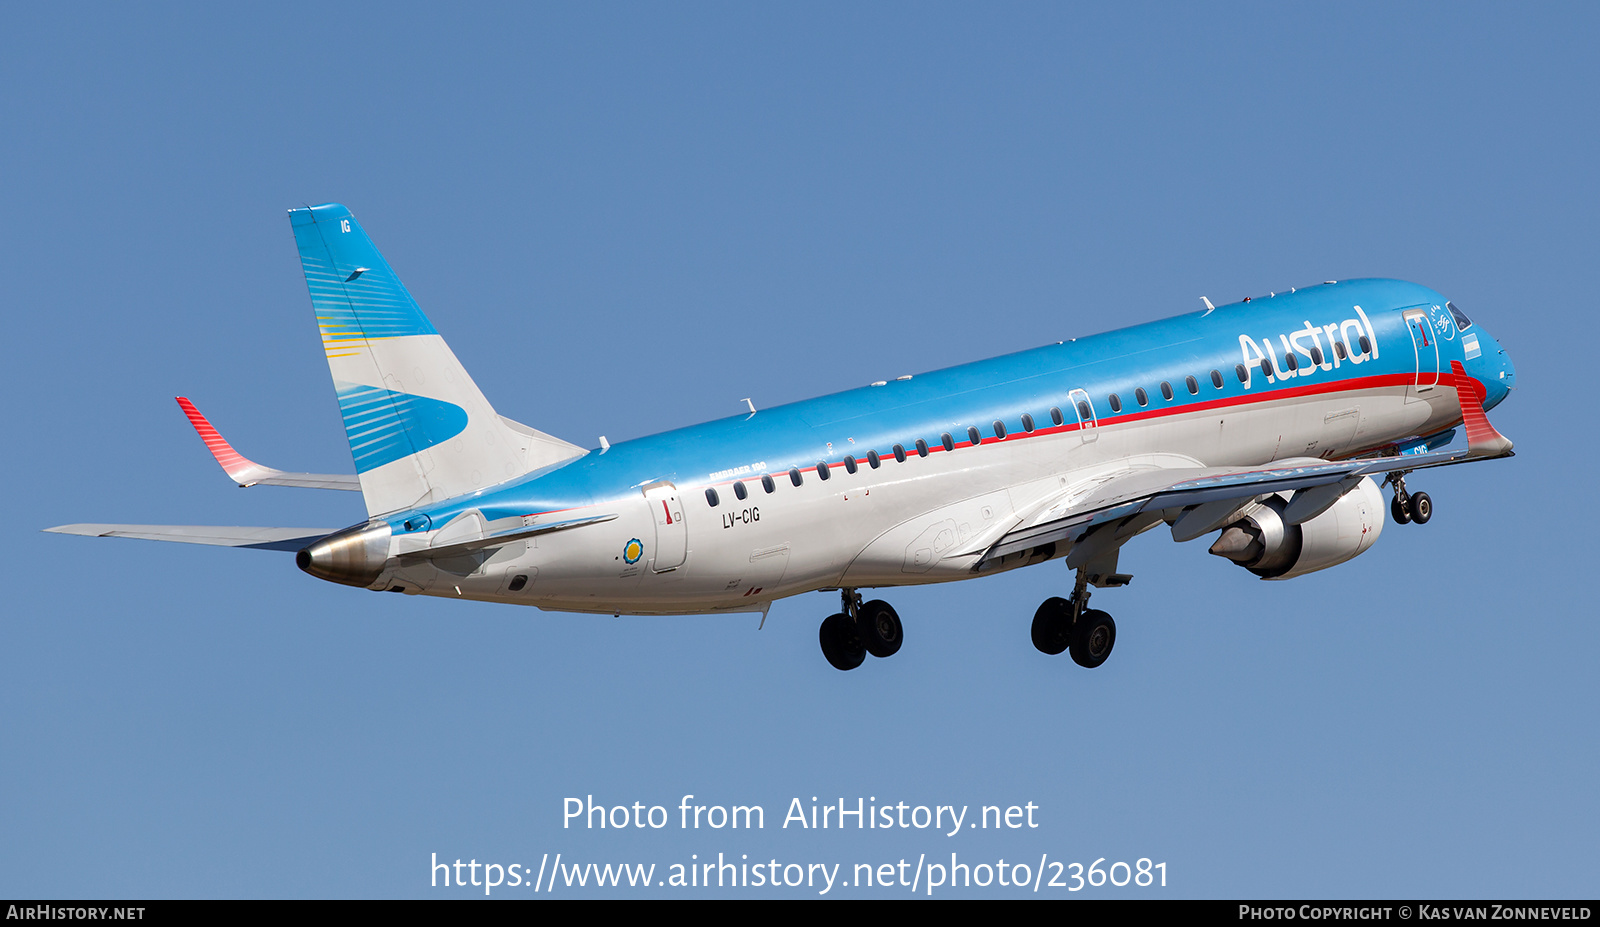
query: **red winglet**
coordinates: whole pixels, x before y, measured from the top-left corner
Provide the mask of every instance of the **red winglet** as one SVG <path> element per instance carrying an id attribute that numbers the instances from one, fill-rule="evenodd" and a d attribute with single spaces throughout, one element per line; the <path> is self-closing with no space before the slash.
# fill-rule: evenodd
<path id="1" fill-rule="evenodd" d="M 1482 400 L 1487 393 L 1482 384 L 1466 375 L 1461 361 L 1450 361 L 1468 441 L 1468 452 L 1474 456 L 1503 456 L 1511 452 L 1513 444 L 1490 424 L 1483 409 Z"/>
<path id="2" fill-rule="evenodd" d="M 179 396 L 176 400 L 211 453 L 227 474 L 242 486 L 249 484 L 271 470 L 241 456 L 218 432 L 188 398 Z"/>

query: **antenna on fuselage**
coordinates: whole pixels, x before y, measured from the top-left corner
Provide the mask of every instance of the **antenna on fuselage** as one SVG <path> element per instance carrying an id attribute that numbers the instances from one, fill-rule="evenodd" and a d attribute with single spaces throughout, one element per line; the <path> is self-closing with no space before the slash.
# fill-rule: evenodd
<path id="1" fill-rule="evenodd" d="M 750 412 L 754 413 L 757 411 L 753 404 L 751 398 L 747 397 L 742 400 L 747 406 Z"/>
<path id="2" fill-rule="evenodd" d="M 1201 296 L 1200 298 L 1207 309 L 1202 315 L 1208 315 L 1216 309 L 1207 297 Z"/>

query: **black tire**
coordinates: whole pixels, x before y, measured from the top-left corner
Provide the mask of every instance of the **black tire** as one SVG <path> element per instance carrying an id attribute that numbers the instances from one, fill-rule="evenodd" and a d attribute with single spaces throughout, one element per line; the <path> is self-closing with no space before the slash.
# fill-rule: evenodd
<path id="1" fill-rule="evenodd" d="M 1072 640 L 1071 603 L 1067 600 L 1057 596 L 1044 601 L 1037 610 L 1032 623 L 1032 643 L 1039 651 L 1048 655 L 1058 655 L 1067 650 Z"/>
<path id="2" fill-rule="evenodd" d="M 1081 614 L 1073 629 L 1070 649 L 1072 658 L 1077 664 L 1086 668 L 1095 668 L 1104 663 L 1113 649 L 1116 635 L 1115 623 L 1109 614 L 1098 610 L 1087 610 Z"/>
<path id="3" fill-rule="evenodd" d="M 1432 518 L 1431 498 L 1424 492 L 1419 492 L 1410 495 L 1410 511 L 1413 523 L 1420 525 L 1425 524 Z"/>
<path id="4" fill-rule="evenodd" d="M 833 614 L 823 621 L 819 630 L 819 640 L 824 656 L 833 667 L 842 671 L 849 671 L 861 665 L 865 658 L 866 652 L 856 625 L 845 614 Z"/>
<path id="5" fill-rule="evenodd" d="M 1395 496 L 1391 502 L 1391 514 L 1395 523 L 1403 525 L 1409 523 L 1412 519 L 1410 512 L 1407 507 L 1401 500 L 1399 496 Z"/>
<path id="6" fill-rule="evenodd" d="M 894 655 L 900 648 L 903 641 L 903 631 L 900 619 L 894 609 L 886 601 L 874 600 L 863 604 L 858 611 L 858 632 L 866 651 L 875 657 L 882 658 Z"/>

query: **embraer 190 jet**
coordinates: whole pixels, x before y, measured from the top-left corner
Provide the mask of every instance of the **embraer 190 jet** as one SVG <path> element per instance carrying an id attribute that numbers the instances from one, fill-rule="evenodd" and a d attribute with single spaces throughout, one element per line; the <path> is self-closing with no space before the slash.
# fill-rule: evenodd
<path id="1" fill-rule="evenodd" d="M 347 208 L 331 203 L 289 213 L 354 461 L 355 475 L 287 473 L 238 455 L 187 398 L 177 400 L 222 468 L 238 483 L 360 491 L 370 518 L 344 530 L 79 524 L 48 531 L 292 551 L 301 570 L 325 580 L 374 590 L 529 605 L 555 611 L 649 615 L 766 611 L 774 599 L 819 590 L 840 592 L 841 610 L 820 622 L 820 649 L 843 671 L 900 649 L 903 625 L 887 601 L 864 601 L 858 590 L 967 579 L 1057 559 L 1076 572 L 1071 594 L 1044 601 L 1031 624 L 1034 646 L 1096 668 L 1110 655 L 1117 631 L 1110 615 L 1087 606 L 1091 589 L 1126 585 L 1118 550 L 1135 535 L 1164 524 L 1178 542 L 1218 533 L 1209 551 L 1266 579 L 1286 579 L 1338 565 L 1370 549 L 1384 526 L 1384 485 L 1395 522 L 1425 524 L 1433 500 L 1407 488 L 1406 476 L 1427 468 L 1512 455 L 1512 446 L 1484 415 L 1514 388 L 1514 367 L 1499 343 L 1436 291 L 1395 280 L 1332 281 L 1124 329 L 922 374 L 632 440 L 585 449 L 497 414 Z"/>

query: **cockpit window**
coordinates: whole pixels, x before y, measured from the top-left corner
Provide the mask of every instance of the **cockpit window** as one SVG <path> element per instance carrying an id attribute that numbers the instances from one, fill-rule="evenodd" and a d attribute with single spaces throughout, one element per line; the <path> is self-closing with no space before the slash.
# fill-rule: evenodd
<path id="1" fill-rule="evenodd" d="M 1473 323 L 1453 302 L 1447 302 L 1446 306 L 1453 318 L 1458 329 L 1463 331 L 1471 327 Z"/>

